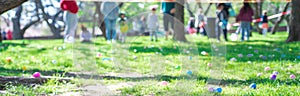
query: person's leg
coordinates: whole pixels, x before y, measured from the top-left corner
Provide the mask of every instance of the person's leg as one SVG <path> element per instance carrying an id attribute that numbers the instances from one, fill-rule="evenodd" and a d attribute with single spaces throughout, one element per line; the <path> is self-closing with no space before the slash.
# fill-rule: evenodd
<path id="1" fill-rule="evenodd" d="M 104 21 L 105 25 L 106 29 L 105 27 L 106 31 L 106 37 L 108 41 L 112 39 L 110 38 L 111 32 L 111 23 L 109 19 L 105 19 Z"/>
<path id="2" fill-rule="evenodd" d="M 245 28 L 243 27 L 245 27 L 244 22 L 241 22 L 240 28 L 241 34 L 241 41 L 244 41 L 245 32 Z"/>
<path id="3" fill-rule="evenodd" d="M 206 30 L 203 26 L 202 30 L 203 28 L 203 35 L 206 36 L 207 36 Z"/>
<path id="4" fill-rule="evenodd" d="M 157 30 L 152 31 L 155 33 L 153 33 L 155 37 L 155 41 L 159 40 L 156 38 L 158 38 L 157 35 Z"/>
<path id="5" fill-rule="evenodd" d="M 71 28 L 70 29 L 70 33 L 69 33 L 71 37 L 75 37 L 77 26 L 78 23 L 77 14 L 70 13 L 69 16 L 70 22 L 72 26 L 70 26 Z"/>
<path id="6" fill-rule="evenodd" d="M 246 22 L 246 27 L 247 35 L 247 39 L 248 41 L 250 37 L 250 33 L 251 29 L 250 31 L 251 23 L 250 22 Z"/>
<path id="7" fill-rule="evenodd" d="M 68 16 L 69 14 L 69 12 L 65 11 L 63 15 L 63 19 L 65 24 L 64 35 L 65 40 L 68 36 L 70 31 L 70 21 Z"/>
<path id="8" fill-rule="evenodd" d="M 169 21 L 171 25 L 171 28 L 169 29 L 169 32 L 172 34 L 173 34 L 174 37 L 174 33 L 172 32 L 174 30 L 174 14 L 173 14 L 169 16 Z M 172 29 L 172 30 L 171 30 Z"/>
<path id="9" fill-rule="evenodd" d="M 168 37 L 169 31 L 168 33 L 169 29 L 168 18 L 168 14 L 164 13 L 163 16 L 163 23 L 165 34 L 165 38 L 168 39 Z"/>
<path id="10" fill-rule="evenodd" d="M 267 30 L 267 28 L 263 28 L 262 32 L 264 36 L 266 36 Z"/>
<path id="11" fill-rule="evenodd" d="M 113 20 L 111 20 L 111 21 L 112 26 L 111 24 L 112 28 L 111 26 L 112 33 L 112 40 L 116 40 L 116 21 L 118 20 L 115 19 Z"/>
<path id="12" fill-rule="evenodd" d="M 153 41 L 153 30 L 151 28 L 149 32 L 150 32 L 150 40 Z"/>
<path id="13" fill-rule="evenodd" d="M 227 29 L 225 29 L 227 28 L 223 29 L 223 33 L 225 41 L 228 41 L 227 36 Z"/>

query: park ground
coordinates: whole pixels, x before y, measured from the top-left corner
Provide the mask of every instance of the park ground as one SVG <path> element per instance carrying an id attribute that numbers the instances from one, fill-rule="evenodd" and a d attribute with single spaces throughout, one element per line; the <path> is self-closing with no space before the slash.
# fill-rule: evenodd
<path id="1" fill-rule="evenodd" d="M 14 85 L 1 85 L 0 95 L 20 95 L 31 96 L 39 94 L 46 94 L 56 96 L 67 95 L 65 96 L 84 95 L 93 95 L 97 94 L 101 96 L 106 95 L 156 96 L 196 96 L 208 94 L 209 95 L 233 95 L 256 96 L 300 96 L 299 82 L 300 76 L 299 66 L 300 56 L 299 43 L 285 43 L 288 34 L 284 32 L 280 32 L 275 35 L 269 35 L 265 37 L 256 33 L 255 32 L 249 41 L 241 42 L 237 41 L 221 42 L 218 43 L 206 37 L 193 35 L 187 35 L 188 43 L 182 43 L 160 38 L 158 42 L 150 42 L 149 37 L 145 36 L 139 37 L 128 37 L 127 43 L 108 44 L 103 38 L 96 38 L 93 43 L 82 44 L 78 42 L 71 44 L 63 44 L 63 40 L 59 39 L 55 40 L 20 40 L 4 41 L 1 45 L 0 70 L 0 76 L 9 77 L 7 76 L 30 77 L 35 72 L 41 72 L 43 78 L 47 76 L 65 78 L 72 78 L 72 82 L 58 82 L 58 79 L 52 79 L 44 84 L 40 85 L 24 85 L 20 84 Z M 224 90 L 220 93 L 209 92 L 207 87 L 209 82 L 218 82 L 218 86 Z M 279 72 L 276 80 L 270 80 L 269 78 L 273 71 Z M 257 83 L 257 89 L 248 88 L 251 83 Z M 67 76 L 71 73 L 77 73 L 82 74 L 79 76 Z M 293 73 L 297 77 L 294 79 L 289 78 Z M 159 84 L 163 81 L 167 81 L 167 85 Z M 270 70 L 265 71 L 265 67 L 270 67 Z M 212 64 L 212 67 L 207 66 L 208 62 Z M 7 62 L 7 58 L 11 58 L 11 62 Z M 214 72 L 209 70 L 219 69 Z M 258 72 L 263 75 L 257 76 Z M 203 55 L 206 51 L 209 54 Z M 188 74 L 187 71 L 193 72 Z"/>

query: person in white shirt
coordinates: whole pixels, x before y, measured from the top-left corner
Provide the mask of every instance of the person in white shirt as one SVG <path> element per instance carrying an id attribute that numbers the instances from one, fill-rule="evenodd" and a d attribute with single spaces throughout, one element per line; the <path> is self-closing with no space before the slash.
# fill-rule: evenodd
<path id="1" fill-rule="evenodd" d="M 149 14 L 147 18 L 147 26 L 149 30 L 150 34 L 150 40 L 153 41 L 153 35 L 155 37 L 155 41 L 158 41 L 157 37 L 158 23 L 158 17 L 156 13 L 156 8 L 152 8 L 152 13 Z"/>

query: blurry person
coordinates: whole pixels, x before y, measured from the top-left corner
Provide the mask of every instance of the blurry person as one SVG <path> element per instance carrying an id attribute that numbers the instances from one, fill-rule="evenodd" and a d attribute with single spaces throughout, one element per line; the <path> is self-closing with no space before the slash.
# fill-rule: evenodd
<path id="1" fill-rule="evenodd" d="M 73 43 L 74 41 L 75 33 L 77 32 L 75 32 L 77 28 L 78 19 L 77 17 L 77 13 L 79 9 L 79 8 L 76 3 L 76 0 L 63 0 L 60 2 L 60 6 L 61 8 L 64 12 L 63 19 L 64 19 L 65 27 L 64 34 L 65 32 L 64 39 L 65 37 L 64 41 L 67 43 Z"/>
<path id="2" fill-rule="evenodd" d="M 225 41 L 228 41 L 227 36 L 227 31 L 223 29 L 226 29 L 227 22 L 225 18 L 225 14 L 226 16 L 224 9 L 223 11 L 224 5 L 225 4 L 220 3 L 222 4 L 218 4 L 217 7 L 216 13 L 217 17 L 218 18 L 216 22 L 217 22 L 216 25 L 217 23 L 216 30 L 216 35 L 218 40 L 220 41 L 220 36 L 223 31 L 223 33 Z"/>
<path id="3" fill-rule="evenodd" d="M 195 28 L 195 21 L 194 17 L 190 17 L 189 21 L 188 22 L 188 30 L 189 34 L 193 34 L 197 32 Z"/>
<path id="4" fill-rule="evenodd" d="M 7 40 L 12 40 L 13 38 L 13 34 L 11 30 L 9 29 L 7 29 L 6 36 Z"/>
<path id="5" fill-rule="evenodd" d="M 156 13 L 156 8 L 152 8 L 151 11 L 153 12 L 149 14 L 147 18 L 147 23 L 150 34 L 150 40 L 153 41 L 153 40 L 158 41 L 157 36 L 158 27 L 159 23 L 158 21 L 158 17 Z M 153 39 L 153 35 L 155 38 L 156 39 Z"/>
<path id="6" fill-rule="evenodd" d="M 6 34 L 5 30 L 1 30 L 0 28 L 0 32 L 2 40 L 7 40 L 7 32 Z M 2 32 L 1 33 L 1 31 L 2 31 Z"/>
<path id="7" fill-rule="evenodd" d="M 91 42 L 92 36 L 92 35 L 87 29 L 84 25 L 81 25 L 81 29 L 82 31 L 80 35 L 80 38 L 81 42 L 85 43 L 83 42 Z"/>
<path id="8" fill-rule="evenodd" d="M 104 21 L 106 29 L 106 33 L 107 43 L 109 44 L 110 42 L 115 43 L 116 37 L 116 26 L 117 20 L 119 16 L 119 5 L 117 4 L 119 3 L 106 1 L 101 4 L 101 12 L 103 13 L 104 17 Z"/>
<path id="9" fill-rule="evenodd" d="M 162 3 L 161 7 L 163 12 L 163 22 L 165 34 L 165 38 L 167 41 L 168 37 L 168 36 L 171 32 L 171 31 L 170 29 L 174 29 L 174 23 L 175 7 L 175 3 L 173 2 L 162 2 L 161 5 Z M 171 26 L 171 28 L 170 28 L 169 27 L 169 23 Z M 172 0 L 167 0 L 170 1 L 174 1 Z"/>
<path id="10" fill-rule="evenodd" d="M 202 11 L 201 7 L 199 10 L 199 14 L 197 16 L 195 25 L 196 25 L 198 35 L 200 33 L 205 36 L 207 35 L 206 32 L 205 27 L 204 29 L 205 26 L 206 18 Z"/>
<path id="11" fill-rule="evenodd" d="M 250 34 L 250 29 L 252 20 L 252 16 L 254 15 L 253 9 L 251 7 L 249 3 L 244 3 L 244 5 L 241 9 L 237 17 L 237 21 L 240 21 L 241 22 L 240 29 L 242 35 L 241 40 L 242 41 L 246 40 L 244 39 L 245 35 L 245 33 L 247 38 L 245 39 L 249 40 Z"/>
<path id="12" fill-rule="evenodd" d="M 128 26 L 126 17 L 124 13 L 121 13 L 120 16 L 119 21 L 118 19 L 120 33 L 119 38 L 120 42 L 124 43 L 126 39 L 127 33 L 129 29 L 129 26 Z"/>
<path id="13" fill-rule="evenodd" d="M 262 26 L 261 25 L 262 28 L 262 32 L 264 36 L 266 36 L 268 29 L 268 20 L 267 11 L 265 11 L 267 10 L 263 11 L 263 15 L 261 17 L 262 22 L 261 20 Z"/>

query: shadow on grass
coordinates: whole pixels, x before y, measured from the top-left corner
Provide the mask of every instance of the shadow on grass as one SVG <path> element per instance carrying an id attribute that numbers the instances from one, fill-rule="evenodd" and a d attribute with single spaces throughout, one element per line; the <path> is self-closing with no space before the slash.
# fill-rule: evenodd
<path id="1" fill-rule="evenodd" d="M 220 80 L 220 79 L 211 78 L 204 76 L 199 76 L 201 75 L 195 76 L 189 76 L 185 75 L 177 76 L 161 75 L 149 76 L 137 76 L 139 77 L 131 76 L 126 76 L 128 77 L 123 76 L 119 76 L 99 75 L 88 74 L 76 73 L 68 72 L 57 70 L 52 70 L 46 71 L 34 69 L 33 70 L 29 70 L 25 71 L 25 74 L 31 74 L 35 72 L 41 72 L 43 76 L 51 76 L 55 75 L 56 76 L 69 77 L 85 79 L 104 80 L 116 80 L 135 81 L 155 80 L 160 81 L 167 81 L 171 82 L 174 80 L 196 80 L 201 81 L 203 80 L 208 83 L 208 82 L 215 81 L 221 81 L 214 84 L 212 85 L 219 85 L 223 86 L 232 85 L 250 85 L 251 83 L 262 84 L 270 84 L 275 86 L 276 85 L 296 85 L 300 83 L 298 80 L 299 78 L 293 79 L 295 80 L 290 79 L 286 80 L 280 80 L 278 79 L 274 81 L 275 80 L 270 80 L 269 78 L 251 77 L 245 80 L 229 79 L 224 79 Z M 16 69 L 8 69 L 1 67 L 0 68 L 2 74 L 3 72 L 8 74 L 11 73 L 18 74 L 16 73 L 22 74 L 23 72 L 22 70 Z"/>
<path id="2" fill-rule="evenodd" d="M 265 44 L 250 44 L 240 43 L 228 44 L 225 46 L 221 46 L 218 48 L 226 48 L 226 52 L 222 52 L 226 54 L 226 60 L 228 61 L 232 58 L 236 58 L 239 60 L 236 62 L 241 62 L 256 61 L 260 62 L 277 61 L 295 61 L 295 60 L 299 54 L 297 54 L 297 51 L 300 51 L 298 47 L 292 45 L 296 45 L 294 44 L 284 44 L 281 42 L 276 42 L 265 40 L 254 40 L 249 42 L 259 42 L 257 41 L 264 42 L 273 42 L 274 44 L 267 45 Z M 161 50 L 158 47 L 148 48 L 145 49 L 144 46 L 130 46 L 129 51 L 133 53 L 136 48 L 138 54 L 139 53 L 153 53 L 160 52 L 163 56 L 172 55 L 176 55 L 183 54 L 182 48 L 183 49 L 189 49 L 188 47 L 178 46 L 177 45 L 175 50 L 173 46 L 160 46 Z M 204 51 L 208 52 L 211 56 L 212 55 L 211 44 L 208 42 L 200 42 L 202 43 L 197 42 L 196 45 L 198 50 L 194 52 L 192 52 L 189 54 L 197 55 L 201 58 L 202 57 L 206 57 L 201 55 L 201 52 Z M 238 54 L 242 54 L 245 56 L 242 58 L 238 58 Z M 253 54 L 253 56 L 249 57 L 246 56 L 249 54 Z M 292 49 L 296 51 L 291 52 L 288 50 Z M 274 51 L 277 47 L 280 51 Z M 260 55 L 264 56 L 264 58 L 260 57 Z M 283 58 L 282 55 L 287 55 Z M 252 47 L 251 49 L 248 47 Z"/>
<path id="3" fill-rule="evenodd" d="M 10 46 L 16 47 L 15 46 L 25 47 L 28 45 L 24 43 L 16 43 L 6 42 L 4 43 L 0 43 L 0 52 L 7 50 L 9 47 Z"/>

